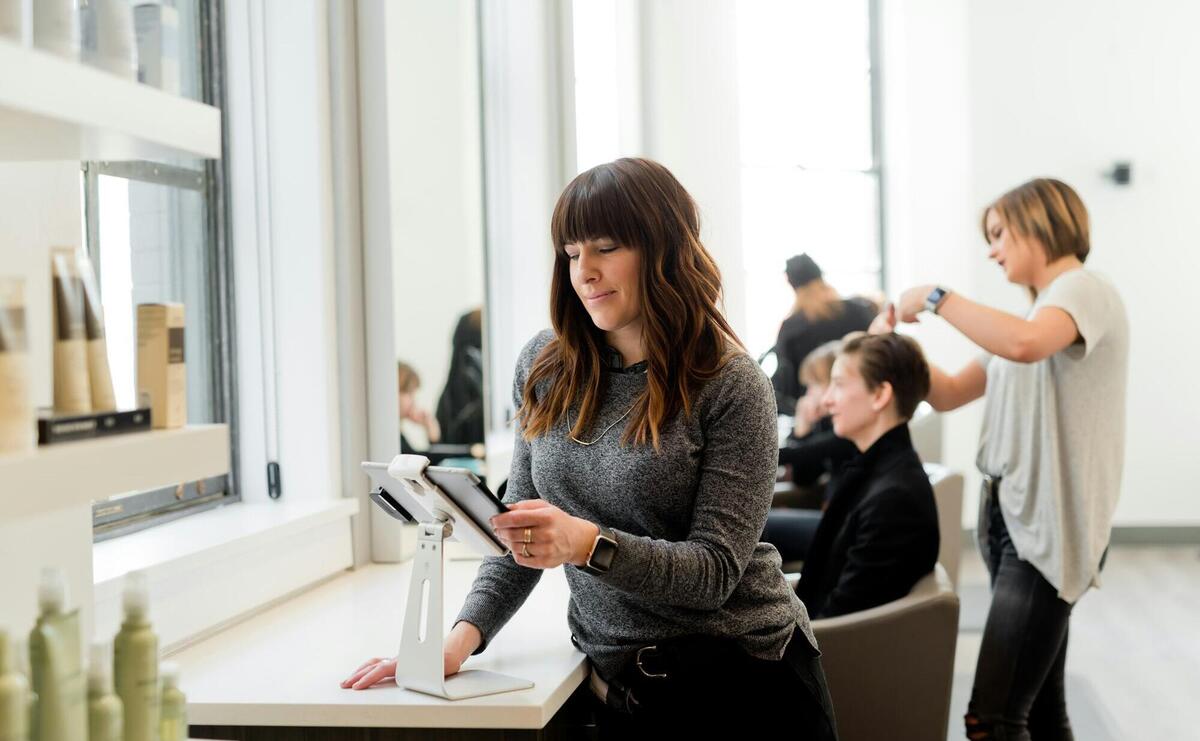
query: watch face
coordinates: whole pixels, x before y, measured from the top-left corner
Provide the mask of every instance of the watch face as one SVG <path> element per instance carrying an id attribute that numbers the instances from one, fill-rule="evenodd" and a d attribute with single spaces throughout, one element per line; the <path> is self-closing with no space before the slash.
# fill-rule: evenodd
<path id="1" fill-rule="evenodd" d="M 616 542 L 601 534 L 597 539 L 588 565 L 597 570 L 603 572 L 607 572 L 611 566 L 613 560 L 617 549 Z"/>

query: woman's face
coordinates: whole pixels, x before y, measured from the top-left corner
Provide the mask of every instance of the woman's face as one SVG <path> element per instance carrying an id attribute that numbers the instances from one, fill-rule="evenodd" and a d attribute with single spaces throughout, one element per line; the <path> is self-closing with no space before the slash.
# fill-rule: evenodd
<path id="1" fill-rule="evenodd" d="M 988 257 L 998 263 L 1004 272 L 1008 281 L 1022 285 L 1033 285 L 1038 270 L 1046 264 L 1045 252 L 1035 240 L 1021 237 L 1011 230 L 994 208 L 989 210 L 986 215 L 986 229 L 988 237 Z"/>
<path id="2" fill-rule="evenodd" d="M 833 367 L 830 383 L 823 400 L 824 405 L 831 417 L 835 434 L 841 438 L 853 439 L 856 435 L 872 426 L 890 401 L 884 387 L 869 389 L 859 370 L 857 357 L 851 355 L 839 355 Z"/>
<path id="3" fill-rule="evenodd" d="M 610 239 L 599 239 L 567 244 L 564 249 L 569 258 L 571 284 L 596 327 L 606 332 L 615 332 L 634 326 L 641 316 L 639 283 L 640 279 L 641 253 L 635 248 L 619 245 Z"/>

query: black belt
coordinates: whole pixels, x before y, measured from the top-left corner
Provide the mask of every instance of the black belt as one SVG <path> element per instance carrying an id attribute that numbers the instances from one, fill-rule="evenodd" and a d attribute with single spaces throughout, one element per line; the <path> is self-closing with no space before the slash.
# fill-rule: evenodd
<path id="1" fill-rule="evenodd" d="M 600 688 L 606 686 L 603 700 L 609 708 L 624 714 L 635 714 L 645 707 L 653 707 L 669 696 L 687 692 L 689 683 L 753 661 L 735 639 L 710 636 L 686 636 L 666 640 L 638 648 L 624 669 L 610 680 L 601 676 Z M 787 652 L 804 651 L 806 656 L 820 655 L 810 646 L 804 632 L 795 627 Z M 593 684 L 593 691 L 600 690 Z M 572 643 L 578 644 L 572 635 Z"/>
<path id="2" fill-rule="evenodd" d="M 983 490 L 993 498 L 999 495 L 999 488 L 1002 477 L 1000 476 L 992 476 L 987 474 L 983 474 Z"/>

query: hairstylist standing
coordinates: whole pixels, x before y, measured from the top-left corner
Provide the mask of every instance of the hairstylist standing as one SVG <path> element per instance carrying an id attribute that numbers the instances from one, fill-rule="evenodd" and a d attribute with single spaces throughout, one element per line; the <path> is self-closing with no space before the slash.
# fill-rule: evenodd
<path id="1" fill-rule="evenodd" d="M 1129 330 L 1123 302 L 1110 281 L 1082 265 L 1090 252 L 1088 214 L 1079 196 L 1066 184 L 1052 179 L 1035 179 L 1003 195 L 984 211 L 983 226 L 989 257 L 1001 267 L 1009 281 L 1027 287 L 1035 300 L 1024 318 L 990 308 L 942 287 L 922 286 L 905 291 L 894 310 L 902 321 L 914 322 L 923 309 L 939 315 L 988 353 L 952 376 L 933 367 L 930 403 L 938 410 L 954 409 L 985 395 L 985 413 L 977 464 L 985 479 L 977 534 L 992 581 L 993 596 L 983 636 L 965 727 L 968 739 L 1072 739 L 1063 682 L 1072 605 L 1097 581 L 1110 533 L 1123 467 Z M 895 325 L 896 315 L 885 311 L 872 328 L 881 332 Z"/>

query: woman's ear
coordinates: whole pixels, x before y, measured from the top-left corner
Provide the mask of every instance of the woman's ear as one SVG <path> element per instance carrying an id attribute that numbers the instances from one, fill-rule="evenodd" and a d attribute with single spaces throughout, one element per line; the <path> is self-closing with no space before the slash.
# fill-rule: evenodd
<path id="1" fill-rule="evenodd" d="M 892 404 L 894 397 L 894 393 L 892 385 L 887 381 L 883 381 L 872 391 L 872 408 L 875 413 L 881 413 L 885 410 Z"/>

